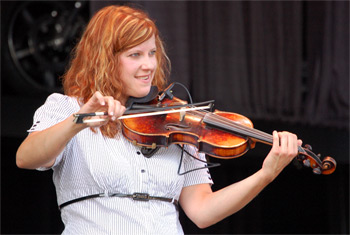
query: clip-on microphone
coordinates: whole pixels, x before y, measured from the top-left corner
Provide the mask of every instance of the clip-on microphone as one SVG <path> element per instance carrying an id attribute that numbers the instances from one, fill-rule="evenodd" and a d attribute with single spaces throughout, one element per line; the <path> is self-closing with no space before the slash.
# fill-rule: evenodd
<path id="1" fill-rule="evenodd" d="M 171 90 L 175 84 L 176 83 L 172 83 L 159 95 L 158 100 L 161 101 L 165 98 L 168 97 L 169 99 L 173 99 L 173 97 L 172 90 Z"/>

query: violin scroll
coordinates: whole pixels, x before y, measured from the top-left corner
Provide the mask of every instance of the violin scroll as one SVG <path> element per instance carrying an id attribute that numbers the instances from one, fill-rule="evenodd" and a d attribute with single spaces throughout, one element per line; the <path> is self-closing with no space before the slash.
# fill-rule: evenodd
<path id="1" fill-rule="evenodd" d="M 322 174 L 328 175 L 329 174 L 333 173 L 335 171 L 336 167 L 336 162 L 332 157 L 328 156 L 324 158 L 322 162 Z"/>
<path id="2" fill-rule="evenodd" d="M 297 157 L 297 160 L 301 161 L 306 167 L 311 167 L 313 171 L 313 173 L 318 174 L 328 175 L 333 173 L 335 171 L 336 167 L 336 162 L 332 157 L 328 156 L 326 156 L 322 161 L 321 159 L 321 155 L 319 154 L 317 155 L 312 152 L 312 147 L 309 145 L 305 145 L 305 147 L 304 148 L 300 147 L 299 149 L 299 153 Z"/>

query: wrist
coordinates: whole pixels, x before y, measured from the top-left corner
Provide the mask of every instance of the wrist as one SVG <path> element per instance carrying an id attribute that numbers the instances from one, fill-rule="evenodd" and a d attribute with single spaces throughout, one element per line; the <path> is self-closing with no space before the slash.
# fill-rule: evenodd
<path id="1" fill-rule="evenodd" d="M 270 173 L 272 172 L 267 171 L 263 168 L 258 171 L 259 177 L 261 179 L 262 183 L 266 184 L 266 185 L 271 183 L 277 176 L 277 175 Z"/>
<path id="2" fill-rule="evenodd" d="M 76 123 L 76 119 L 73 113 L 72 115 L 67 118 L 67 122 L 71 124 L 70 125 L 73 131 L 78 133 L 79 132 L 89 126 L 85 123 Z"/>

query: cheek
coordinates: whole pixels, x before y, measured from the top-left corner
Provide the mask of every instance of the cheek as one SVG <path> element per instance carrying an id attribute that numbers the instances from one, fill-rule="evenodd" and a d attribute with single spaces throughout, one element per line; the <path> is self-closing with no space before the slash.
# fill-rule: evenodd
<path id="1" fill-rule="evenodd" d="M 157 59 L 154 59 L 152 63 L 153 63 L 154 72 L 158 67 L 158 63 Z"/>
<path id="2" fill-rule="evenodd" d="M 132 76 L 135 72 L 137 67 L 136 67 L 135 63 L 127 62 L 129 63 L 121 63 L 121 73 L 123 78 L 127 79 L 127 77 Z"/>

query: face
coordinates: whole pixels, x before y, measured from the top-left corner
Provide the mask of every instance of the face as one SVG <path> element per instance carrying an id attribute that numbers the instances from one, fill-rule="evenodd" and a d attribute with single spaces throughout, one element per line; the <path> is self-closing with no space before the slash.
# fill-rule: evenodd
<path id="1" fill-rule="evenodd" d="M 151 38 L 144 42 L 128 50 L 123 52 L 120 56 L 121 70 L 121 79 L 125 87 L 126 95 L 127 97 L 131 96 L 139 98 L 145 96 L 149 93 L 153 78 L 157 67 L 156 50 L 155 38 L 153 35 Z"/>

